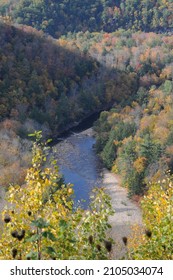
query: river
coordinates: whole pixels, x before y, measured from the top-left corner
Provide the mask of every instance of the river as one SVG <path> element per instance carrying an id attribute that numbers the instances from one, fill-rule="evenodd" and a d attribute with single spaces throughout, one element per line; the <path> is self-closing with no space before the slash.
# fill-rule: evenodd
<path id="1" fill-rule="evenodd" d="M 79 205 L 86 210 L 89 204 L 91 191 L 94 186 L 101 186 L 105 187 L 106 191 L 111 197 L 112 206 L 115 212 L 109 219 L 112 228 L 108 234 L 116 241 L 113 247 L 112 258 L 115 259 L 119 259 L 126 256 L 126 248 L 122 241 L 122 237 L 124 236 L 128 237 L 131 233 L 131 226 L 135 225 L 142 225 L 142 219 L 141 212 L 138 206 L 131 201 L 128 197 L 127 189 L 121 187 L 121 182 L 118 176 L 103 168 L 93 148 L 95 141 L 92 128 L 79 132 L 73 133 L 54 146 L 57 151 L 56 154 L 60 171 L 64 176 L 65 182 L 74 184 L 74 190 L 75 194 L 74 201 L 76 206 Z"/>
<path id="2" fill-rule="evenodd" d="M 87 208 L 90 200 L 90 195 L 92 190 L 94 186 L 97 187 L 101 186 L 102 182 L 101 173 L 101 164 L 94 150 L 95 139 L 91 128 L 78 133 L 79 132 L 75 132 L 54 146 L 54 149 L 56 149 L 56 156 L 58 163 L 60 171 L 63 175 L 66 183 L 72 183 L 74 186 L 74 202 L 76 206 L 79 205 L 85 209 Z"/>
<path id="3" fill-rule="evenodd" d="M 89 204 L 91 192 L 94 186 L 103 186 L 111 197 L 112 204 L 115 214 L 108 219 L 112 227 L 109 234 L 115 241 L 111 258 L 114 259 L 119 259 L 126 256 L 126 249 L 122 241 L 122 236 L 129 236 L 131 233 L 131 226 L 135 224 L 142 226 L 142 217 L 141 212 L 138 206 L 128 199 L 127 189 L 121 187 L 121 182 L 118 176 L 103 168 L 96 154 L 93 146 L 95 142 L 95 140 L 92 128 L 87 129 L 85 126 L 83 131 L 76 130 L 54 145 L 53 149 L 57 151 L 55 154 L 57 159 L 60 171 L 64 176 L 65 182 L 74 184 L 74 190 L 75 194 L 74 201 L 76 206 L 80 205 L 83 209 L 87 209 Z M 0 188 L 2 198 L 0 201 L 0 212 L 6 203 L 4 198 L 5 192 Z"/>

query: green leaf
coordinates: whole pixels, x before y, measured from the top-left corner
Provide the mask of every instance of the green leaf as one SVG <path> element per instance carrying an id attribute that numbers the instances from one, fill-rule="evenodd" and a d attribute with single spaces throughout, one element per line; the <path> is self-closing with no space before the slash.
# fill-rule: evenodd
<path id="1" fill-rule="evenodd" d="M 49 246 L 45 248 L 47 253 L 51 256 L 54 255 L 56 255 L 56 252 L 53 247 Z"/>
<path id="2" fill-rule="evenodd" d="M 40 237 L 39 234 L 35 234 L 29 238 L 26 239 L 27 242 L 33 242 L 38 241 Z"/>
<path id="3" fill-rule="evenodd" d="M 26 259 L 37 260 L 38 259 L 38 255 L 37 252 L 35 252 L 31 251 L 30 253 L 26 255 Z"/>
<path id="4" fill-rule="evenodd" d="M 42 236 L 49 239 L 53 241 L 56 241 L 57 240 L 55 236 L 49 231 L 46 231 L 42 233 Z"/>
<path id="5" fill-rule="evenodd" d="M 69 242 L 75 244 L 73 243 L 77 243 L 77 241 L 73 239 L 68 239 Z"/>
<path id="6" fill-rule="evenodd" d="M 56 165 L 57 164 L 57 160 L 52 160 L 51 163 L 52 165 Z"/>
<path id="7" fill-rule="evenodd" d="M 66 229 L 67 227 L 67 222 L 64 220 L 60 220 L 59 225 L 60 227 Z"/>
<path id="8" fill-rule="evenodd" d="M 49 223 L 43 219 L 41 218 L 38 219 L 33 221 L 32 220 L 31 226 L 35 226 L 39 228 L 45 228 L 49 226 Z"/>
<path id="9" fill-rule="evenodd" d="M 113 227 L 109 224 L 107 224 L 107 227 L 110 229 Z"/>

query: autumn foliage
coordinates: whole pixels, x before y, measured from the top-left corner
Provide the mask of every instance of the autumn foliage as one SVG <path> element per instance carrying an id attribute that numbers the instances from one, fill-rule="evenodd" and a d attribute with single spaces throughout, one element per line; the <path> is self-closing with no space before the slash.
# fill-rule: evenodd
<path id="1" fill-rule="evenodd" d="M 173 260 L 173 246 L 172 248 L 173 240 L 173 222 L 172 218 L 173 212 L 173 181 L 172 177 L 168 174 L 163 180 L 154 182 L 149 186 L 149 190 L 142 200 L 141 204 L 143 212 L 144 228 L 142 231 L 139 228 L 134 230 L 133 236 L 129 242 L 129 256 L 134 259 L 140 259 L 146 260 L 150 259 L 159 260 Z"/>
<path id="2" fill-rule="evenodd" d="M 106 238 L 106 232 L 109 227 L 108 218 L 113 212 L 110 202 L 110 197 L 101 188 L 93 190 L 93 198 L 89 210 L 85 211 L 79 208 L 74 207 L 72 198 L 73 190 L 72 185 L 64 183 L 62 177 L 59 173 L 56 161 L 49 156 L 49 161 L 47 158 L 49 149 L 41 141 L 41 132 L 36 132 L 36 141 L 33 145 L 33 150 L 32 165 L 27 171 L 24 185 L 11 185 L 8 190 L 6 195 L 8 204 L 6 205 L 2 214 L 3 224 L 2 232 L 0 240 L 0 259 L 6 260 L 15 259 L 62 259 L 108 259 L 110 253 L 112 241 Z M 109 243 L 109 247 L 104 245 Z"/>

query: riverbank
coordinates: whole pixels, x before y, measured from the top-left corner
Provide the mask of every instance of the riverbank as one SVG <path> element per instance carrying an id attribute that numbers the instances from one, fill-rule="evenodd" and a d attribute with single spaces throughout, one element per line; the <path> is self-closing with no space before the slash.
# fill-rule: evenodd
<path id="1" fill-rule="evenodd" d="M 108 193 L 111 197 L 112 202 L 112 206 L 116 214 L 110 217 L 109 221 L 112 227 L 109 233 L 110 237 L 112 237 L 115 242 L 113 247 L 111 259 L 119 259 L 126 258 L 126 248 L 122 240 L 123 237 L 127 237 L 127 240 L 131 232 L 131 227 L 135 225 L 142 225 L 142 216 L 140 208 L 133 202 L 128 198 L 127 191 L 125 188 L 121 187 L 121 183 L 118 176 L 103 168 L 103 185 Z"/>

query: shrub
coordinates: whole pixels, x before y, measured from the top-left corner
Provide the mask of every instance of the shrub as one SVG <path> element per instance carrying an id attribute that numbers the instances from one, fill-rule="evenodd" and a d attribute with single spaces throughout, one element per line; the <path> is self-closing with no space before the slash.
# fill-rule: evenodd
<path id="1" fill-rule="evenodd" d="M 149 186 L 149 190 L 146 196 L 141 201 L 143 213 L 145 230 L 143 234 L 137 234 L 133 233 L 133 235 L 137 237 L 132 239 L 129 254 L 133 259 L 140 259 L 147 260 L 145 259 L 162 260 L 173 260 L 173 204 L 173 177 L 168 174 L 162 181 L 154 182 Z"/>
<path id="2" fill-rule="evenodd" d="M 27 171 L 24 186 L 12 185 L 7 192 L 7 198 L 8 204 L 4 210 L 2 216 L 4 221 L 3 230 L 0 241 L 0 259 L 95 259 L 108 259 L 111 245 L 110 239 L 105 244 L 106 236 L 106 232 L 109 227 L 108 219 L 109 215 L 113 213 L 110 201 L 110 197 L 104 192 L 102 188 L 94 190 L 94 193 L 89 211 L 85 211 L 79 208 L 74 209 L 72 197 L 73 191 L 72 185 L 64 183 L 58 171 L 58 167 L 56 161 L 49 156 L 49 148 L 41 140 L 41 132 L 36 132 L 36 140 L 33 144 L 33 150 L 32 165 Z M 109 242 L 109 251 L 106 246 Z"/>

